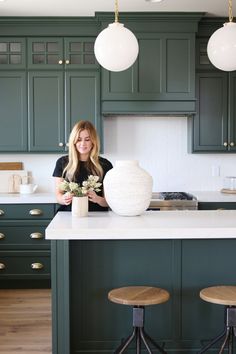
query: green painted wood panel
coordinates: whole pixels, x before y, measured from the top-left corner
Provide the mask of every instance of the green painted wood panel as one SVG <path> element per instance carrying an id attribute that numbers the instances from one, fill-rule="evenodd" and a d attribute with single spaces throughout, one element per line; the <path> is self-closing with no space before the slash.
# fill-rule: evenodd
<path id="1" fill-rule="evenodd" d="M 29 72 L 29 83 L 28 81 L 29 92 L 29 150 L 38 152 L 43 151 L 48 151 L 52 152 L 63 151 L 63 147 L 59 146 L 60 142 L 64 143 L 64 97 L 63 72 L 55 71 L 46 72 L 46 71 Z"/>
<path id="2" fill-rule="evenodd" d="M 23 69 L 26 67 L 26 40 L 25 38 L 15 37 L 0 37 L 0 70 Z"/>
<path id="3" fill-rule="evenodd" d="M 65 67 L 67 69 L 88 69 L 99 68 L 99 64 L 96 60 L 94 52 L 94 47 L 95 37 L 68 37 L 64 39 L 64 56 L 63 54 Z"/>
<path id="4" fill-rule="evenodd" d="M 27 151 L 27 113 L 26 76 L 25 72 L 19 71 L 0 71 L 0 120 L 1 124 L 0 135 L 0 151 L 20 152 Z"/>
<path id="5" fill-rule="evenodd" d="M 197 105 L 197 112 L 193 122 L 193 152 L 200 151 L 215 151 L 222 152 L 227 151 L 227 147 L 224 146 L 224 142 L 228 142 L 228 134 L 227 97 L 227 74 L 223 72 L 212 72 L 208 73 L 198 73 L 196 77 Z"/>
<path id="6" fill-rule="evenodd" d="M 234 152 L 236 152 L 236 101 L 235 97 L 236 93 L 236 72 L 231 72 L 233 73 L 229 73 L 229 136 L 228 140 L 229 146 L 229 151 Z"/>
<path id="7" fill-rule="evenodd" d="M 71 130 L 73 126 L 77 121 L 82 120 L 88 120 L 92 122 L 97 129 L 99 134 L 101 133 L 100 124 L 100 76 L 98 71 L 86 71 L 67 71 L 65 75 L 66 97 L 65 110 L 66 108 L 66 140 L 67 142 Z"/>

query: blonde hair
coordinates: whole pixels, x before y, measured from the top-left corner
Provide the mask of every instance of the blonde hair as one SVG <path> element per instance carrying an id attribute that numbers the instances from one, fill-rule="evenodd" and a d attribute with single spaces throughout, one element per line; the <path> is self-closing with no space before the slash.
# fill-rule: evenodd
<path id="1" fill-rule="evenodd" d="M 70 134 L 69 141 L 69 160 L 66 166 L 63 171 L 63 176 L 70 181 L 74 180 L 76 172 L 80 171 L 80 154 L 75 146 L 78 141 L 80 133 L 84 130 L 88 131 L 92 144 L 92 149 L 91 149 L 88 161 L 86 161 L 86 167 L 89 173 L 97 175 L 101 178 L 103 175 L 103 171 L 102 167 L 99 162 L 99 158 L 100 144 L 99 138 L 95 128 L 91 122 L 82 120 L 76 123 L 73 128 Z"/>

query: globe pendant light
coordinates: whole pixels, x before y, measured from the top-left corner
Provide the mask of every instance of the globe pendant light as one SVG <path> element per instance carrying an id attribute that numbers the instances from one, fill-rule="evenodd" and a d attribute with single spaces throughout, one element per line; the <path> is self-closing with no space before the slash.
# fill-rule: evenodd
<path id="1" fill-rule="evenodd" d="M 135 36 L 129 29 L 125 28 L 123 24 L 119 23 L 118 18 L 118 0 L 115 0 L 115 22 L 108 25 L 108 27 L 102 31 L 100 33 L 96 39 L 94 47 L 95 56 L 100 65 L 106 69 L 112 71 L 116 72 L 123 71 L 129 68 L 135 61 L 138 55 L 139 49 L 138 42 Z"/>
<path id="2" fill-rule="evenodd" d="M 225 23 L 223 27 L 215 31 L 208 41 L 207 50 L 208 56 L 212 64 L 216 67 L 224 71 L 231 71 L 236 70 L 236 23 L 233 22 L 232 7 L 232 0 L 229 0 L 229 22 Z"/>

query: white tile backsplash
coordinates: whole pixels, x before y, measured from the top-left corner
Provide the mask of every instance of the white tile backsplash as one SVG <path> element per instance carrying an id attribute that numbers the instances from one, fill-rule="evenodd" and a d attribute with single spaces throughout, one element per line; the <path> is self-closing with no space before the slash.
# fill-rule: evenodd
<path id="1" fill-rule="evenodd" d="M 147 170 L 154 178 L 154 191 L 179 191 L 196 190 L 200 191 L 213 190 L 220 190 L 223 185 L 223 180 L 225 176 L 230 175 L 236 176 L 236 154 L 189 154 L 187 151 L 187 118 L 183 117 L 125 116 L 113 116 L 104 118 L 104 156 L 110 160 L 114 164 L 116 160 L 123 159 L 135 159 L 139 161 L 141 167 Z M 39 184 L 39 191 L 46 192 L 54 191 L 54 183 L 52 175 L 56 160 L 63 154 L 0 154 L 0 161 L 23 161 L 25 169 L 32 172 L 34 179 L 34 183 Z M 219 166 L 220 170 L 220 176 L 212 176 L 212 166 Z"/>

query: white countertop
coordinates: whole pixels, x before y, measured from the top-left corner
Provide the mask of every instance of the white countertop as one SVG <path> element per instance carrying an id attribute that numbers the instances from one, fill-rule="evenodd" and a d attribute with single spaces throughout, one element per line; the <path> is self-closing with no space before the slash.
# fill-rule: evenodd
<path id="1" fill-rule="evenodd" d="M 143 239 L 197 239 L 236 238 L 236 210 L 188 211 L 148 211 L 140 216 L 132 217 L 123 217 L 111 212 L 90 212 L 88 217 L 77 218 L 72 216 L 70 212 L 59 212 L 50 223 L 46 230 L 46 238 L 53 240 L 90 240 Z"/>
<path id="2" fill-rule="evenodd" d="M 54 193 L 39 193 L 35 192 L 37 193 L 27 194 L 12 193 L 6 194 L 0 194 L 0 204 L 31 204 L 50 203 L 56 203 L 56 198 Z"/>

